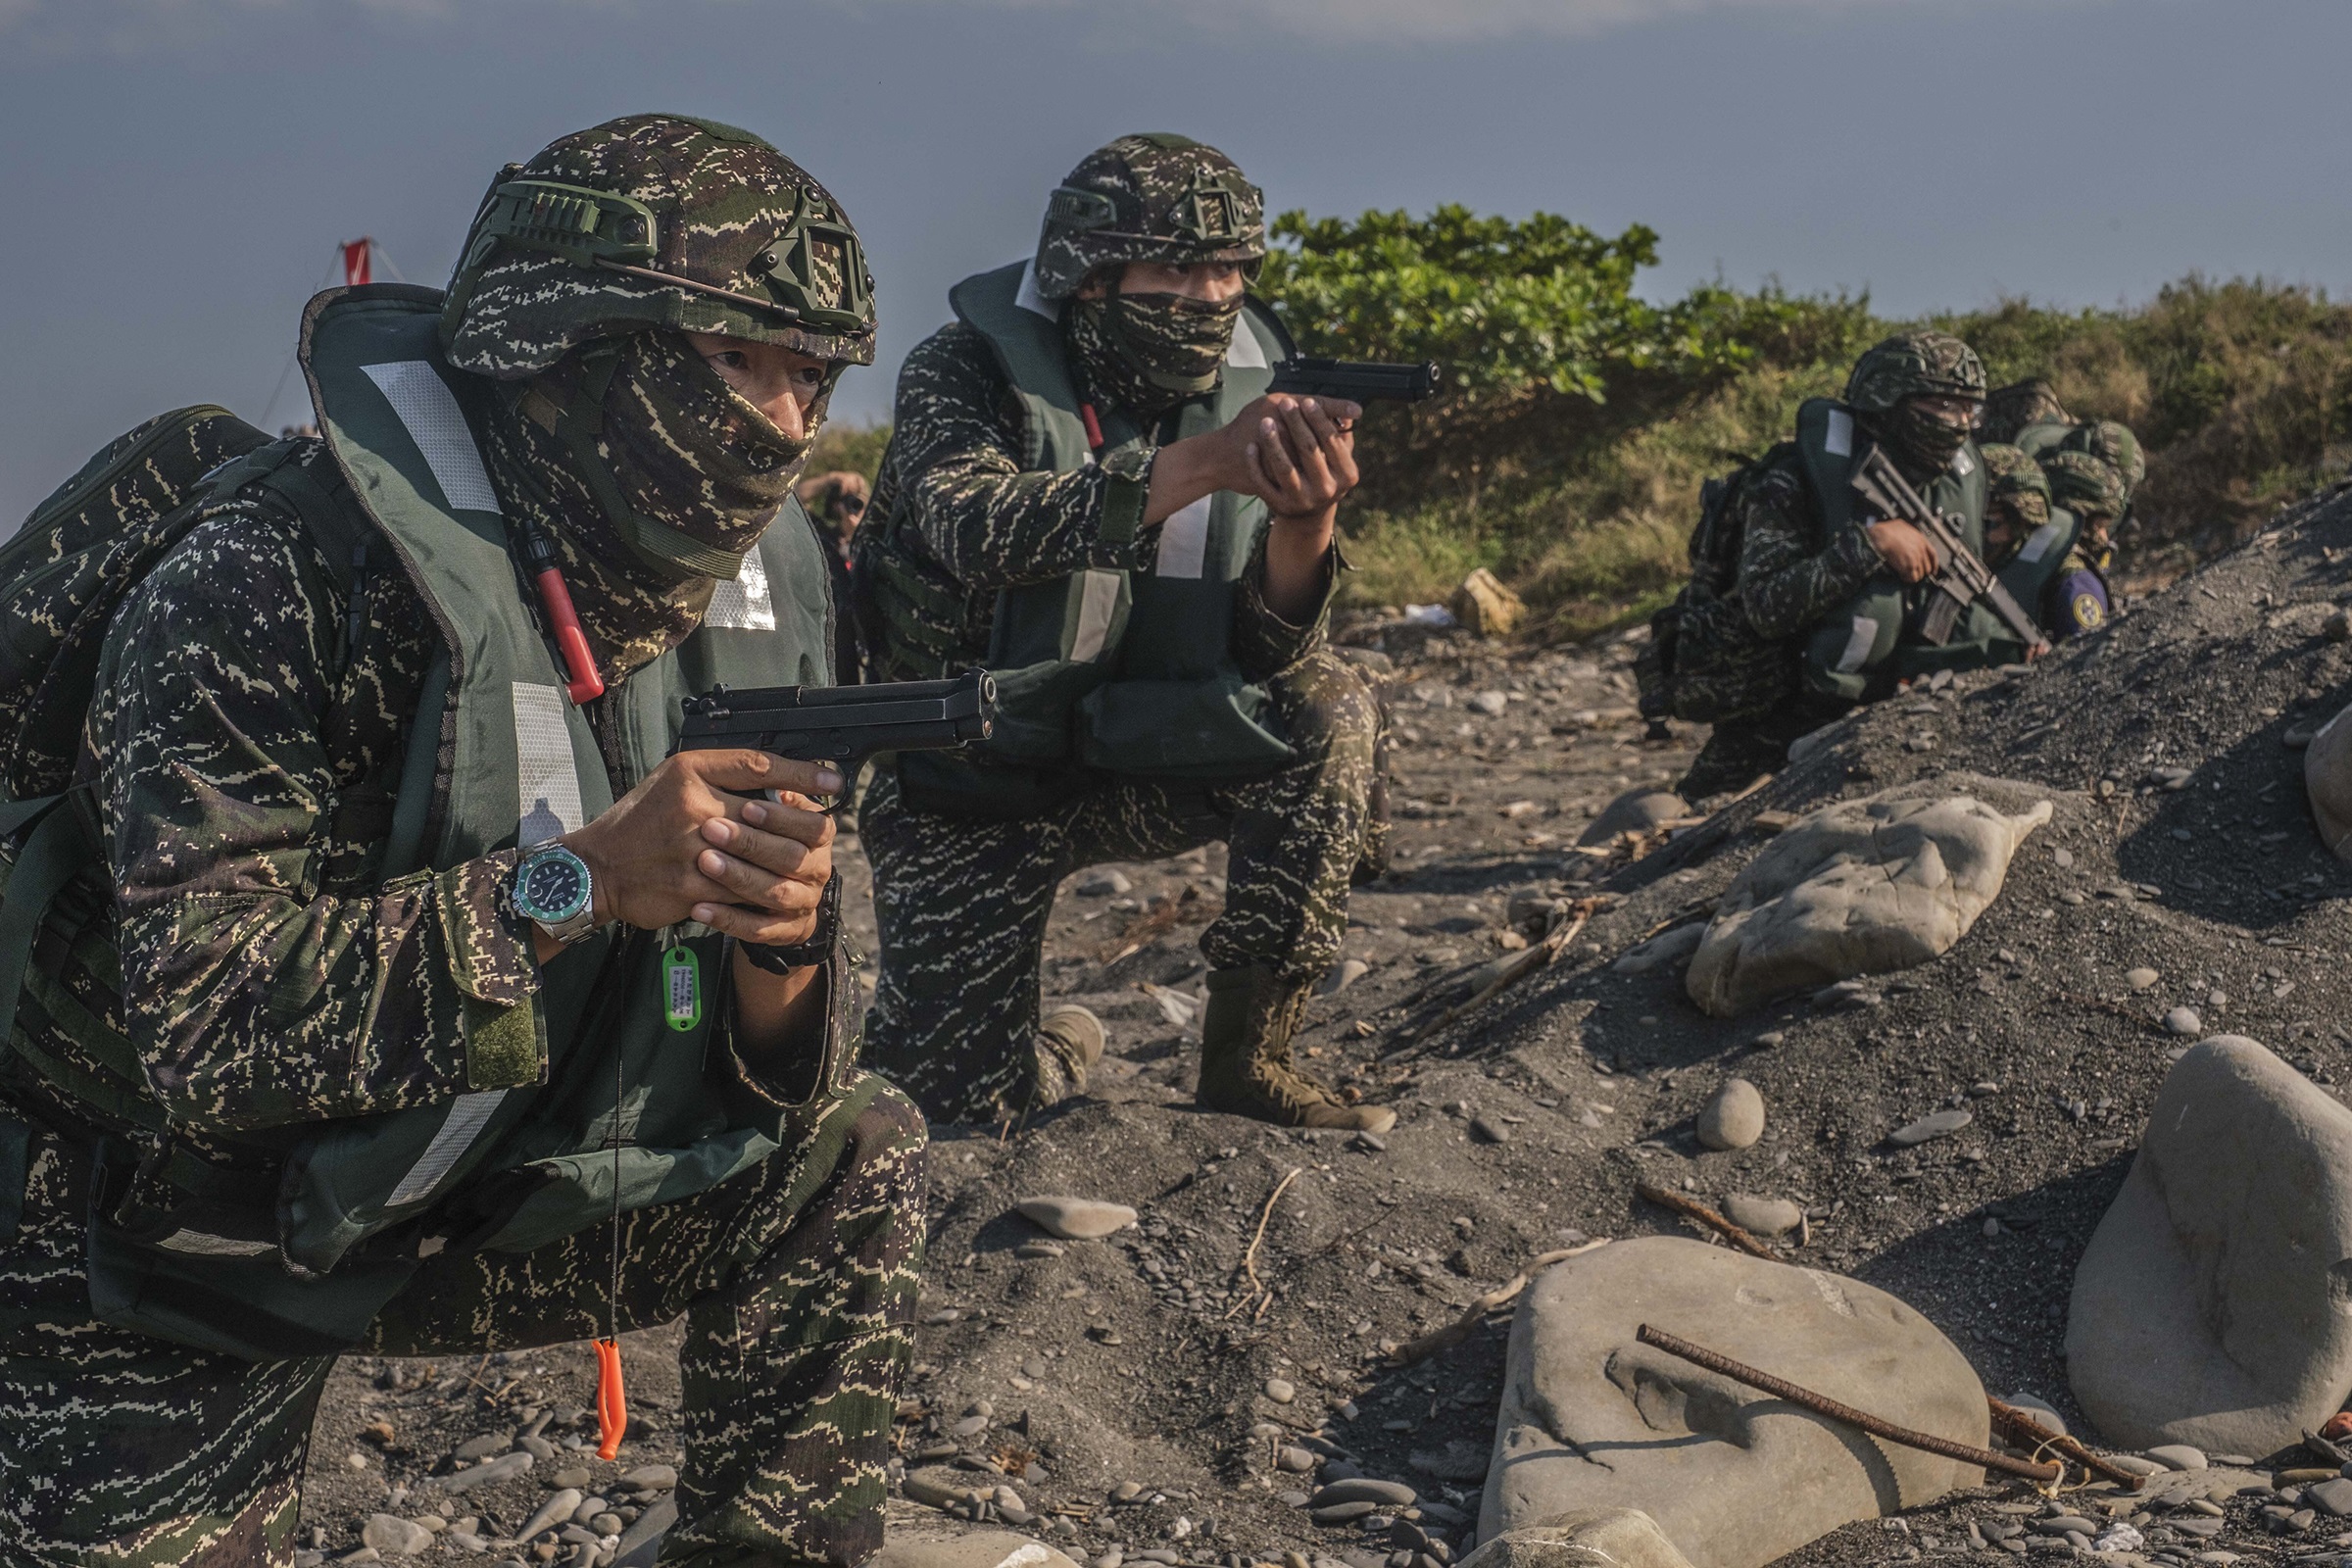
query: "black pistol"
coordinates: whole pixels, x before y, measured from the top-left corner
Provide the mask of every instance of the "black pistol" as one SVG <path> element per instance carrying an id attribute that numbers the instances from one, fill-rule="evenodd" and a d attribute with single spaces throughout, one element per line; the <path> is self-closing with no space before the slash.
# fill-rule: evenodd
<path id="1" fill-rule="evenodd" d="M 1322 358 L 1298 357 L 1276 364 L 1269 391 L 1348 400 L 1361 404 L 1376 401 L 1418 403 L 1436 394 L 1442 383 L 1442 370 L 1434 360 L 1415 364 L 1347 361 Z"/>
<path id="2" fill-rule="evenodd" d="M 722 685 L 683 703 L 683 724 L 675 751 L 746 748 L 800 760 L 833 762 L 850 785 L 865 761 L 880 753 L 958 747 L 991 735 L 996 700 L 994 676 L 978 668 L 949 679 L 834 687 L 794 686 L 732 690 Z M 824 808 L 829 812 L 839 807 L 838 799 Z"/>

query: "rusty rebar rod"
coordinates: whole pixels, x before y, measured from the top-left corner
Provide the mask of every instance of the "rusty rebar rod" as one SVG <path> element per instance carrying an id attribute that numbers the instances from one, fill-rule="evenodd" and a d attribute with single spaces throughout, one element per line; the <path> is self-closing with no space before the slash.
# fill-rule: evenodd
<path id="1" fill-rule="evenodd" d="M 2008 1429 L 2003 1435 L 2018 1446 L 2052 1449 L 2082 1465 L 2086 1471 L 2119 1485 L 2125 1492 L 2137 1492 L 2146 1478 L 2123 1469 L 2098 1456 L 2071 1436 L 2046 1429 L 2030 1412 L 1987 1395 L 1987 1404 L 1996 1426 Z"/>
<path id="2" fill-rule="evenodd" d="M 1740 1383 L 1892 1443 L 2048 1485 L 2064 1478 L 2064 1464 L 2038 1464 L 1936 1436 L 1903 1428 L 1740 1362 L 1674 1335 L 1642 1323 L 1636 1332 L 1639 1341 Z"/>
<path id="3" fill-rule="evenodd" d="M 1747 1231 L 1717 1211 L 1682 1194 L 1653 1183 L 1642 1181 L 1635 1186 L 1637 1196 L 1693 1219 L 1714 1231 L 1734 1247 L 1756 1257 L 1779 1261 L 1781 1256 Z"/>

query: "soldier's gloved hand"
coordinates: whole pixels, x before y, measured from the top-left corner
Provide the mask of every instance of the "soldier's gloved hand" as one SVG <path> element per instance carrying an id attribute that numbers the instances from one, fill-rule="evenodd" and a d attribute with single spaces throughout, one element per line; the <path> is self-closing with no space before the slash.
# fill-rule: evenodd
<path id="1" fill-rule="evenodd" d="M 1933 545 L 1921 531 L 1902 519 L 1886 519 L 1870 523 L 1865 530 L 1871 542 L 1900 581 L 1909 585 L 1924 580 L 1937 568 L 1937 559 Z"/>
<path id="2" fill-rule="evenodd" d="M 845 786 L 838 771 L 824 764 L 797 761 L 747 749 L 686 752 L 667 759 L 624 797 L 588 825 L 563 840 L 591 869 L 597 918 L 650 930 L 692 919 L 744 941 L 779 946 L 795 946 L 813 935 L 819 898 L 831 872 L 832 818 L 810 808 L 807 796 L 836 794 Z M 764 789 L 784 792 L 781 805 L 729 793 Z"/>
<path id="3" fill-rule="evenodd" d="M 1258 416 L 1255 437 L 1248 446 L 1256 481 L 1252 488 L 1264 500 L 1279 525 L 1284 518 L 1320 518 L 1356 485 L 1358 475 L 1352 453 L 1353 421 L 1360 412 L 1352 403 L 1275 393 L 1258 401 L 1266 410 Z"/>

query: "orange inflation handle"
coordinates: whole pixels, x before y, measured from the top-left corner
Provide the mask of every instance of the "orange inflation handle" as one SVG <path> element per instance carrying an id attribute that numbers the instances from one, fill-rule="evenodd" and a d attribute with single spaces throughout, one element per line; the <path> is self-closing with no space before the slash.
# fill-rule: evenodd
<path id="1" fill-rule="evenodd" d="M 618 1343 L 616 1339 L 599 1339 L 593 1342 L 598 1361 L 597 1410 L 600 1439 L 597 1455 L 608 1463 L 617 1457 L 627 1422 L 627 1416 Z"/>

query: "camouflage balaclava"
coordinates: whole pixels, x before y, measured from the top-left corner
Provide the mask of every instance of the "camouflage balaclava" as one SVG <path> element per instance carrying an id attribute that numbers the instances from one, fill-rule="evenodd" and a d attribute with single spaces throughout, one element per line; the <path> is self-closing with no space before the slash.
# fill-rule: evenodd
<path id="1" fill-rule="evenodd" d="M 2034 378 L 2008 384 L 1988 393 L 1979 435 L 1980 443 L 2011 444 L 2025 428 L 2038 423 L 2074 423 L 2048 380 Z"/>
<path id="2" fill-rule="evenodd" d="M 792 439 L 724 382 L 682 334 L 690 330 L 783 346 L 840 367 L 873 358 L 871 285 L 854 230 L 824 188 L 769 145 L 738 129 L 684 117 L 637 115 L 564 138 L 499 177 L 481 208 L 446 306 L 441 329 L 451 364 L 500 383 L 483 443 L 504 501 L 552 541 L 600 665 L 615 679 L 676 645 L 698 625 L 719 581 L 732 579 L 789 493 L 823 416 L 832 375 Z"/>
<path id="3" fill-rule="evenodd" d="M 1971 347 L 1953 335 L 1932 329 L 1898 333 L 1870 348 L 1857 362 L 1847 383 L 1845 399 L 1896 460 L 1918 477 L 1945 470 L 1969 440 L 1986 389 L 1983 365 Z M 1930 407 L 1929 398 L 1962 399 L 1975 406 L 1963 414 Z"/>
<path id="4" fill-rule="evenodd" d="M 2050 520 L 2050 495 L 2048 482 L 2034 459 L 2011 444 L 1980 444 L 1988 483 L 1985 522 L 1986 561 L 1997 567 L 2022 545 L 2027 535 Z"/>
<path id="5" fill-rule="evenodd" d="M 1262 195 L 1223 153 L 1182 136 L 1152 133 L 1122 137 L 1083 159 L 1050 200 L 1033 268 L 1038 294 L 1049 300 L 1070 300 L 1064 314 L 1064 338 L 1084 380 L 1105 400 L 1147 416 L 1215 388 L 1242 311 L 1240 297 L 1218 304 L 1166 293 L 1124 293 L 1118 276 L 1126 262 L 1187 263 L 1233 262 L 1253 270 L 1265 253 Z M 1090 275 L 1106 273 L 1102 298 L 1075 298 Z"/>

